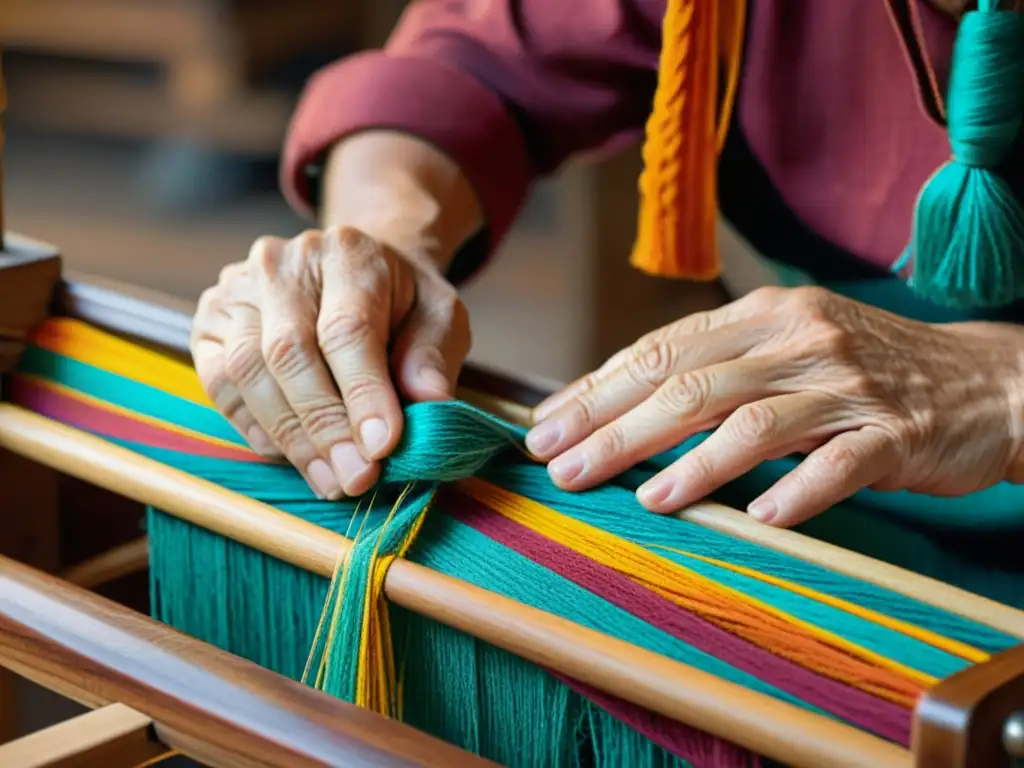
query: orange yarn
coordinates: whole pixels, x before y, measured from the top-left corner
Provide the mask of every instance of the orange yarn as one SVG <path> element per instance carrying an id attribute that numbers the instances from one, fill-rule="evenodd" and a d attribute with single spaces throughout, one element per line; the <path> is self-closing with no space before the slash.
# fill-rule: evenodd
<path id="1" fill-rule="evenodd" d="M 612 569 L 719 628 L 811 671 L 905 707 L 912 708 L 923 691 L 937 682 L 934 678 L 848 641 L 823 628 L 812 625 L 754 598 L 710 579 L 636 544 L 568 516 L 528 498 L 476 478 L 468 478 L 455 483 L 458 490 L 501 515 Z"/>
<path id="2" fill-rule="evenodd" d="M 746 0 L 669 0 L 663 24 L 663 39 L 654 105 L 647 123 L 643 152 L 644 168 L 639 181 L 641 200 L 637 238 L 631 259 L 632 265 L 652 275 L 700 280 L 716 279 L 720 271 L 716 239 L 717 201 L 717 160 L 727 132 L 739 78 Z M 725 94 L 720 94 L 720 76 L 725 76 Z"/>

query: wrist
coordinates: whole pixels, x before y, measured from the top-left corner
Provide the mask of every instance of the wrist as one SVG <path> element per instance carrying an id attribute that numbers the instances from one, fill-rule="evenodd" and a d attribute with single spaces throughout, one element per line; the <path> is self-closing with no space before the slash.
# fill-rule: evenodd
<path id="1" fill-rule="evenodd" d="M 324 169 L 322 227 L 351 226 L 378 240 L 421 268 L 445 274 L 458 248 L 483 225 L 480 208 L 472 187 L 456 165 L 440 151 L 415 137 L 388 131 L 372 131 L 355 135 L 340 142 L 330 152 Z"/>

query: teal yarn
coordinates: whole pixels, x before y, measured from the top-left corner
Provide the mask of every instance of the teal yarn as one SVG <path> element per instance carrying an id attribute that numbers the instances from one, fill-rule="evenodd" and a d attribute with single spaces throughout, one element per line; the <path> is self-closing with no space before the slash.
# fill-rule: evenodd
<path id="1" fill-rule="evenodd" d="M 959 28 L 951 67 L 948 100 L 948 130 L 953 158 L 930 179 L 921 191 L 915 212 L 912 240 L 908 255 L 914 264 L 910 284 L 916 293 L 937 304 L 961 308 L 1006 306 L 1024 297 L 1024 210 L 1006 181 L 996 172 L 1018 137 L 1024 113 L 1024 14 L 998 10 L 998 0 L 980 0 L 978 10 L 965 14 Z"/>
<path id="2" fill-rule="evenodd" d="M 383 484 L 418 481 L 440 483 L 473 476 L 498 454 L 508 450 L 523 451 L 521 446 L 526 430 L 512 425 L 462 401 L 450 401 L 443 403 L 418 403 L 407 406 L 405 410 L 405 428 L 399 445 L 384 466 Z"/>
<path id="3" fill-rule="evenodd" d="M 153 511 L 150 516 L 153 612 L 160 620 L 297 679 L 302 676 L 324 602 L 340 607 L 330 648 L 323 642 L 314 649 L 314 662 L 329 650 L 321 685 L 330 694 L 351 700 L 355 691 L 358 639 L 363 628 L 370 558 L 401 550 L 410 532 L 423 522 L 407 559 L 622 640 L 809 711 L 821 711 L 751 670 L 694 646 L 657 625 L 447 514 L 443 505 L 424 514 L 438 484 L 470 475 L 485 478 L 657 553 L 927 673 L 942 676 L 963 667 L 962 660 L 876 626 L 863 619 L 697 559 L 709 557 L 785 578 L 994 652 L 1010 646 L 1015 640 L 975 623 L 862 582 L 687 522 L 648 514 L 634 498 L 635 485 L 705 437 L 701 436 L 588 493 L 561 492 L 522 451 L 523 430 L 459 401 L 407 406 L 405 435 L 372 495 L 342 502 L 319 501 L 292 467 L 200 457 L 125 441 L 113 441 L 167 465 L 231 489 L 340 534 L 354 537 L 349 575 L 330 595 L 328 581 L 190 524 Z M 686 763 L 667 753 L 639 731 L 540 667 L 425 618 L 391 606 L 387 613 L 402 683 L 402 720 L 509 766 L 577 765 L 686 768 Z M 41 352 L 32 363 L 36 370 L 56 372 L 65 385 L 112 403 L 145 403 L 149 388 L 130 381 L 100 377 L 86 366 L 67 366 Z M 204 415 L 169 403 L 161 418 L 179 423 L 179 416 L 198 427 Z M 788 465 L 769 462 L 769 476 L 736 481 L 737 494 L 759 484 Z"/>

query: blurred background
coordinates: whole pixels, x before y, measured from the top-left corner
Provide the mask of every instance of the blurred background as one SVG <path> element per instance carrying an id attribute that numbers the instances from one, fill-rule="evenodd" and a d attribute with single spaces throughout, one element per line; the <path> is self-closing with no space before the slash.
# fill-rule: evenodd
<path id="1" fill-rule="evenodd" d="M 252 241 L 263 233 L 289 237 L 307 226 L 285 205 L 276 187 L 278 154 L 291 112 L 306 78 L 322 65 L 354 51 L 383 44 L 406 3 L 399 0 L 1 0 L 0 36 L 9 91 L 6 196 L 8 226 L 16 232 L 51 242 L 63 252 L 69 268 L 195 300 L 224 264 L 244 258 Z M 635 147 L 616 157 L 578 163 L 537 189 L 499 260 L 466 290 L 474 331 L 474 358 L 484 363 L 560 379 L 572 378 L 648 329 L 714 301 L 716 290 L 647 279 L 626 264 L 635 221 L 638 154 Z"/>

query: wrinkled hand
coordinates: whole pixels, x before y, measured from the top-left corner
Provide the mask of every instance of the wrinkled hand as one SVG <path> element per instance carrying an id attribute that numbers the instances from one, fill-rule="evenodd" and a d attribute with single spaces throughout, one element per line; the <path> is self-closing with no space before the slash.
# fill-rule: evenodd
<path id="1" fill-rule="evenodd" d="M 783 289 L 762 289 L 722 308 L 690 316 L 654 332 L 611 358 L 605 365 L 540 405 L 526 443 L 535 456 L 551 460 L 548 469 L 555 483 L 568 491 L 589 488 L 700 432 L 716 429 L 703 443 L 637 489 L 638 500 L 651 511 L 668 514 L 697 501 L 766 460 L 794 453 L 807 454 L 795 469 L 749 506 L 752 517 L 784 527 L 807 520 L 868 486 L 881 490 L 905 489 L 935 495 L 962 495 L 1006 479 L 1019 483 L 1024 412 L 1022 404 L 1024 329 L 989 323 L 931 325 L 907 320 L 815 288 Z"/>
<path id="2" fill-rule="evenodd" d="M 284 457 L 299 469 L 319 496 L 332 499 L 367 492 L 379 475 L 379 462 L 399 441 L 404 422 L 398 394 L 415 401 L 449 398 L 470 344 L 468 316 L 456 292 L 431 262 L 404 257 L 351 227 L 309 231 L 289 241 L 268 236 L 255 242 L 246 261 L 225 267 L 216 286 L 203 293 L 194 322 L 191 347 L 196 370 L 209 397 L 259 454 Z"/>

